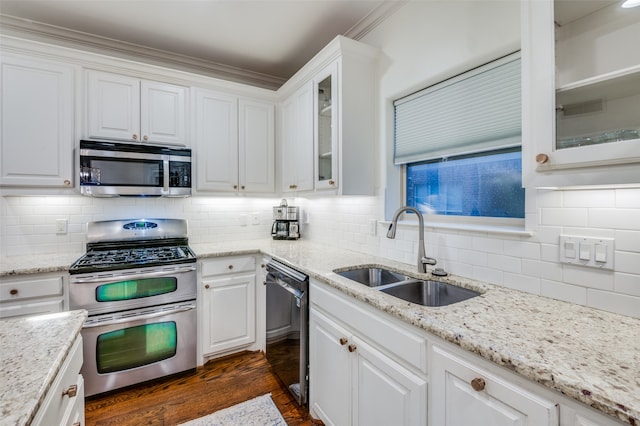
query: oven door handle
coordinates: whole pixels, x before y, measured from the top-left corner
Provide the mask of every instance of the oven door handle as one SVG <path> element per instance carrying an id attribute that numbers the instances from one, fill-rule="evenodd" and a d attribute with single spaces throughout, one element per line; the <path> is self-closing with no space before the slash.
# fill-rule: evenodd
<path id="1" fill-rule="evenodd" d="M 196 269 L 193 265 L 189 267 L 179 267 L 174 269 L 141 273 L 112 275 L 92 276 L 85 278 L 77 278 L 71 277 L 71 284 L 80 283 L 110 282 L 115 280 L 137 278 L 135 279 L 163 276 L 169 276 L 184 272 L 190 272 Z"/>
<path id="2" fill-rule="evenodd" d="M 124 317 L 106 321 L 101 321 L 94 323 L 85 323 L 82 328 L 89 328 L 105 326 L 124 323 L 134 321 L 144 320 L 156 318 L 172 314 L 189 311 L 196 308 L 195 304 L 186 306 L 171 310 L 164 310 L 141 315 L 131 316 Z"/>
<path id="3" fill-rule="evenodd" d="M 267 274 L 267 282 L 272 282 L 277 285 L 278 285 L 290 293 L 295 297 L 300 300 L 304 297 L 304 292 L 297 289 L 291 286 L 282 280 L 278 277 L 272 274 Z"/>

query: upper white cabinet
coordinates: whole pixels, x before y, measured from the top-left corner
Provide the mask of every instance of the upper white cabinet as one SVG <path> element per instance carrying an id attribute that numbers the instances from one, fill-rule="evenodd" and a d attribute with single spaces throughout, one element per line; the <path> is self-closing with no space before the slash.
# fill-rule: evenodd
<path id="1" fill-rule="evenodd" d="M 199 88 L 194 88 L 195 137 L 197 168 L 196 189 L 199 191 L 269 193 L 275 191 L 275 126 L 274 107 L 272 103 L 245 99 L 226 93 Z"/>
<path id="2" fill-rule="evenodd" d="M 625 9 L 620 7 L 620 2 L 584 2 L 565 0 L 522 0 L 523 129 L 523 182 L 528 186 L 557 186 L 640 183 L 640 63 L 640 52 L 635 41 L 640 39 L 640 12 L 638 8 Z"/>
<path id="3" fill-rule="evenodd" d="M 143 80 L 133 77 L 91 70 L 87 70 L 87 120 L 86 133 L 89 138 L 105 138 L 136 142 L 178 145 L 188 145 L 187 132 L 187 110 L 188 88 L 172 84 Z"/>
<path id="4" fill-rule="evenodd" d="M 0 152 L 0 183 L 4 186 L 38 187 L 45 188 L 73 188 L 73 149 L 75 142 L 75 77 L 78 69 L 72 65 L 40 58 L 3 52 L 0 58 L 2 89 L 1 95 L 2 109 Z"/>
<path id="5" fill-rule="evenodd" d="M 308 191 L 313 190 L 314 184 L 314 143 L 313 139 L 314 131 L 313 108 L 314 102 L 313 81 L 309 81 L 301 87 L 280 105 L 280 116 L 281 170 L 282 192 Z"/>
<path id="6" fill-rule="evenodd" d="M 378 51 L 374 48 L 339 35 L 309 62 L 279 90 L 287 97 L 280 109 L 282 113 L 281 123 L 283 158 L 288 159 L 288 151 L 297 151 L 303 154 L 294 160 L 300 164 L 292 164 L 283 160 L 281 180 L 284 191 L 310 191 L 303 168 L 313 167 L 313 191 L 331 190 L 340 195 L 373 195 L 375 191 L 375 127 L 376 118 L 374 73 Z M 308 161 L 308 146 L 297 147 L 312 142 L 312 163 Z M 290 167 L 294 168 L 296 176 L 291 176 L 291 172 Z M 308 92 L 309 84 L 313 91 L 310 97 Z M 297 175 L 304 176 L 299 181 Z"/>

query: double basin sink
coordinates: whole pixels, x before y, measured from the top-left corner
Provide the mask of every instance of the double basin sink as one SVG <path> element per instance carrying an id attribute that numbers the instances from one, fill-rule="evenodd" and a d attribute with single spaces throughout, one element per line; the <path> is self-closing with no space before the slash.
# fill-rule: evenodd
<path id="1" fill-rule="evenodd" d="M 341 276 L 406 301 L 427 307 L 438 307 L 460 302 L 480 295 L 479 292 L 436 280 L 421 280 L 382 268 L 374 267 L 364 267 L 351 270 L 334 272 Z"/>

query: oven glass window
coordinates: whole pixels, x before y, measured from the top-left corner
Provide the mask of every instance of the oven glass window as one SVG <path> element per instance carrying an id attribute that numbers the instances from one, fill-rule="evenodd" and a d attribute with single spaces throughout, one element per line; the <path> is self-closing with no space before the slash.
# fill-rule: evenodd
<path id="1" fill-rule="evenodd" d="M 96 345 L 96 360 L 98 373 L 103 374 L 116 372 L 130 369 L 158 362 L 175 356 L 177 345 L 177 330 L 175 321 L 169 321 L 130 327 L 105 333 L 98 336 Z"/>
<path id="2" fill-rule="evenodd" d="M 107 302 L 127 300 L 155 296 L 172 292 L 177 290 L 177 277 L 160 277 L 158 278 L 147 278 L 123 281 L 115 282 L 96 287 L 96 300 L 99 302 Z"/>

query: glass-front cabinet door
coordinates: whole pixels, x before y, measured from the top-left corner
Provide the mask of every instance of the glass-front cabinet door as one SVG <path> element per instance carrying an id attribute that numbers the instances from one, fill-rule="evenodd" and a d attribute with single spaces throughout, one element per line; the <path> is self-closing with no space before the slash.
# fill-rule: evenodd
<path id="1" fill-rule="evenodd" d="M 314 109 L 316 119 L 314 125 L 315 179 L 315 189 L 337 188 L 338 184 L 337 178 L 338 162 L 337 155 L 338 134 L 337 69 L 337 63 L 333 63 L 319 74 L 315 80 Z"/>
<path id="2" fill-rule="evenodd" d="M 538 172 L 561 170 L 574 170 L 574 174 L 588 172 L 584 167 L 600 167 L 603 179 L 613 170 L 604 170 L 606 166 L 617 165 L 637 166 L 640 161 L 640 50 L 637 42 L 640 38 L 640 7 L 624 8 L 622 0 L 587 1 L 565 0 L 524 0 L 523 31 L 523 53 L 529 61 L 529 67 L 524 69 L 523 80 L 526 87 L 523 102 L 531 106 L 530 122 L 532 139 L 535 149 L 531 154 Z M 639 181 L 640 172 L 628 179 Z"/>

